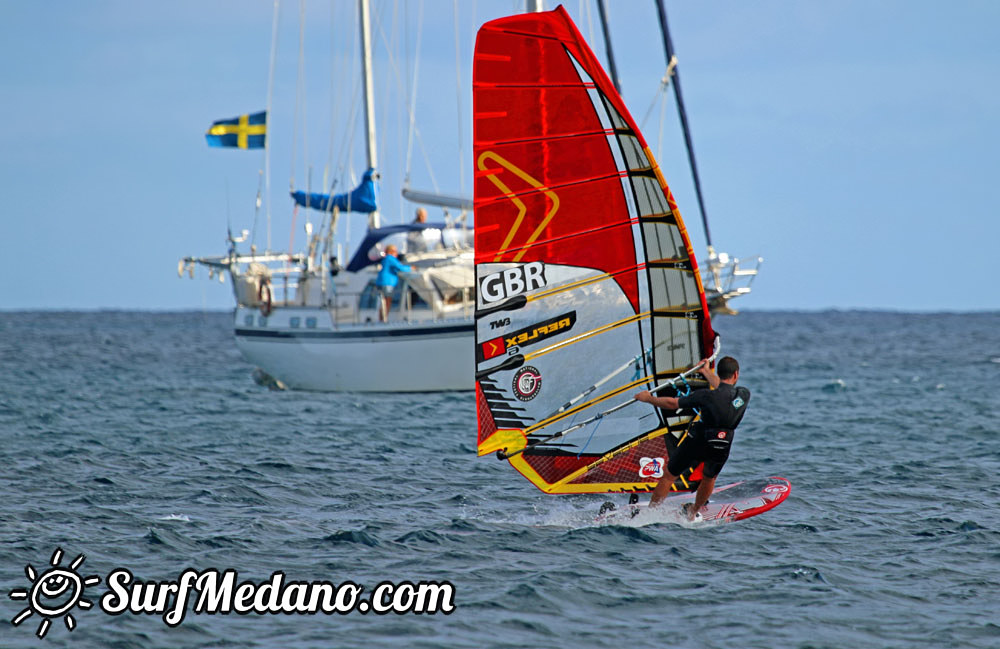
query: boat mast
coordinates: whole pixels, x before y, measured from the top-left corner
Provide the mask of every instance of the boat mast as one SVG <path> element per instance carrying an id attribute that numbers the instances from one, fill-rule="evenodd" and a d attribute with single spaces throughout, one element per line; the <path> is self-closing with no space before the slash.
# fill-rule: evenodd
<path id="1" fill-rule="evenodd" d="M 607 17 L 606 0 L 597 0 L 597 2 L 602 29 L 606 49 L 606 53 L 611 80 L 617 92 L 621 95 L 621 87 L 614 58 L 612 45 L 610 38 L 610 32 Z"/>
<path id="2" fill-rule="evenodd" d="M 668 75 L 673 77 L 673 86 L 680 119 L 685 140 L 697 198 L 705 233 L 709 256 L 714 257 L 715 253 L 712 245 L 705 207 L 698 174 L 690 131 L 683 102 L 678 70 L 675 61 L 675 56 L 668 28 L 664 0 L 657 0 L 658 14 L 664 45 L 668 69 Z"/>
<path id="3" fill-rule="evenodd" d="M 279 14 L 279 0 L 274 0 L 273 7 L 272 32 L 265 119 L 265 123 L 270 123 L 271 115 L 274 81 L 274 76 L 276 64 Z M 271 204 L 270 181 L 270 134 L 266 134 L 264 140 L 264 160 L 265 208 L 267 227 L 267 251 L 271 251 Z"/>
<path id="4" fill-rule="evenodd" d="M 368 167 L 377 171 L 377 156 L 375 134 L 375 123 L 372 72 L 372 62 L 370 36 L 370 25 L 369 4 L 368 0 L 359 0 L 363 77 L 366 138 L 366 154 Z M 369 214 L 368 229 L 374 229 L 380 227 L 380 220 L 378 210 Z"/>

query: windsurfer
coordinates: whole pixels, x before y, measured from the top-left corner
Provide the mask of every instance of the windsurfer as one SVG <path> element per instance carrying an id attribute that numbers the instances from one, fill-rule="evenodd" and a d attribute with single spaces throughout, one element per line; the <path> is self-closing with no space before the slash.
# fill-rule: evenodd
<path id="1" fill-rule="evenodd" d="M 653 491 L 649 506 L 656 506 L 665 498 L 679 474 L 704 461 L 703 477 L 698 487 L 694 504 L 684 509 L 688 520 L 694 520 L 697 513 L 707 502 L 714 488 L 717 477 L 728 458 L 735 430 L 741 421 L 750 398 L 748 388 L 736 386 L 739 376 L 739 364 L 734 358 L 726 356 L 717 363 L 718 373 L 713 372 L 707 359 L 700 362 L 698 368 L 711 387 L 694 391 L 683 397 L 655 396 L 648 391 L 638 392 L 636 399 L 666 410 L 695 409 L 701 413 L 700 420 L 691 425 L 687 435 L 670 458 L 664 474 Z"/>
<path id="2" fill-rule="evenodd" d="M 387 321 L 392 302 L 392 295 L 398 283 L 398 272 L 411 272 L 411 267 L 400 262 L 397 258 L 398 248 L 393 244 L 389 244 L 386 248 L 381 268 L 376 278 L 376 285 L 384 305 L 384 311 L 380 315 L 380 320 Z"/>

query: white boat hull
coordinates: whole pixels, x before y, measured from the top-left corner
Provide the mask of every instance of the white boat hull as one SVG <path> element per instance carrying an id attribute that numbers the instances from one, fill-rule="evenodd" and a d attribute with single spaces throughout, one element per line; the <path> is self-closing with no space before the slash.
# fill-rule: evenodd
<path id="1" fill-rule="evenodd" d="M 472 320 L 465 318 L 417 323 L 402 322 L 357 324 L 334 326 L 324 310 L 306 309 L 284 309 L 268 318 L 261 318 L 254 310 L 237 309 L 235 333 L 236 345 L 247 360 L 291 388 L 316 391 L 407 392 L 472 390 L 474 386 L 474 341 Z M 309 313 L 313 319 L 312 328 L 292 328 L 287 322 L 297 315 L 302 323 Z M 248 325 L 248 314 L 253 315 L 253 325 Z"/>

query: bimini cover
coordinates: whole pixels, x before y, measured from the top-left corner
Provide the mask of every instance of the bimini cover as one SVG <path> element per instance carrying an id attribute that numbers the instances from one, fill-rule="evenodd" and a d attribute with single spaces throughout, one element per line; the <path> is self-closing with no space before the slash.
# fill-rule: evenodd
<path id="1" fill-rule="evenodd" d="M 444 222 L 428 223 L 422 223 L 400 224 L 369 230 L 346 268 L 350 272 L 358 272 L 369 265 L 382 263 L 380 258 L 372 259 L 369 253 L 374 246 L 390 235 L 403 233 L 420 232 L 424 230 L 433 229 L 443 230 L 446 226 Z"/>
<path id="2" fill-rule="evenodd" d="M 333 211 L 335 207 L 341 211 L 350 211 L 362 213 L 370 213 L 377 210 L 376 189 L 374 179 L 374 169 L 368 169 L 364 174 L 359 186 L 350 192 L 339 194 L 308 193 L 301 191 L 289 192 L 297 205 L 328 212 Z"/>
<path id="3" fill-rule="evenodd" d="M 676 376 L 713 352 L 714 335 L 692 247 L 673 197 L 629 112 L 566 11 L 511 16 L 484 24 L 477 36 L 473 77 L 475 188 L 476 333 L 478 454 L 498 452 L 539 489 L 551 493 L 647 491 L 662 477 L 669 450 L 681 440 L 695 413 L 662 413 L 646 403 L 634 402 L 565 435 L 557 434 L 627 401 L 637 392 Z M 692 489 L 700 476 L 698 467 L 675 484 L 678 489 Z"/>

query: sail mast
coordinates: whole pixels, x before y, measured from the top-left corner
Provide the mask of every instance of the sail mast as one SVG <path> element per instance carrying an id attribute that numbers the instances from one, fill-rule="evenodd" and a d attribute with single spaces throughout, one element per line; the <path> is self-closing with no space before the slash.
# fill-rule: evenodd
<path id="1" fill-rule="evenodd" d="M 372 74 L 372 61 L 370 37 L 370 25 L 369 4 L 368 0 L 359 0 L 364 96 L 364 105 L 366 136 L 366 154 L 368 167 L 377 171 L 377 155 L 375 135 L 375 123 Z M 377 209 L 369 214 L 369 229 L 377 228 L 381 225 Z"/>
<path id="2" fill-rule="evenodd" d="M 678 71 L 675 64 L 671 69 L 675 56 L 668 28 L 664 0 L 657 0 L 658 15 L 663 39 L 668 70 L 668 74 L 673 74 L 673 86 L 692 173 L 698 203 L 705 233 L 709 256 L 714 256 L 714 250 L 712 244 L 706 212 L 697 169 L 691 136 L 683 101 Z"/>

